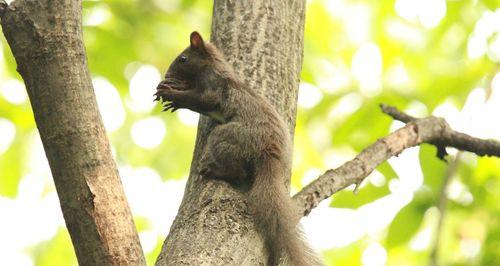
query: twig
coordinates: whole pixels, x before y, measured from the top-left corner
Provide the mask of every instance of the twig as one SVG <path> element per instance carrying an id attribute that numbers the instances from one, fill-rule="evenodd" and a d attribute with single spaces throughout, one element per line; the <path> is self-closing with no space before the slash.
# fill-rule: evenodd
<path id="1" fill-rule="evenodd" d="M 438 205 L 439 214 L 439 218 L 437 223 L 434 241 L 432 247 L 429 264 L 431 266 L 438 266 L 438 258 L 439 246 L 443 224 L 446 212 L 448 199 L 446 193 L 449 185 L 458 168 L 462 152 L 460 150 L 455 157 L 455 158 L 450 164 L 447 169 L 439 194 Z"/>
<path id="2" fill-rule="evenodd" d="M 400 111 L 396 108 L 395 107 L 383 104 L 381 104 L 380 107 L 382 111 L 383 112 L 388 115 L 392 117 L 393 119 L 406 123 L 416 120 L 417 119 L 407 114 Z"/>
<path id="3" fill-rule="evenodd" d="M 440 136 L 434 136 L 432 141 L 424 141 L 437 146 L 454 147 L 460 150 L 472 152 L 481 156 L 493 156 L 500 157 L 500 142 L 493 140 L 487 140 L 478 138 L 452 130 L 443 118 L 437 118 L 443 120 L 440 122 L 444 125 L 444 130 Z M 383 112 L 397 120 L 406 123 L 420 119 L 415 118 L 400 111 L 393 107 L 386 105 L 380 105 Z"/>
<path id="4" fill-rule="evenodd" d="M 303 189 L 293 197 L 299 206 L 301 214 L 306 215 L 322 201 L 337 192 L 353 184 L 358 184 L 367 176 L 379 165 L 391 157 L 397 155 L 406 149 L 424 143 L 429 143 L 435 145 L 440 149 L 444 150 L 444 147 L 454 147 L 458 149 L 472 152 L 482 156 L 484 155 L 500 157 L 500 142 L 492 140 L 483 140 L 452 130 L 444 119 L 432 116 L 418 119 L 408 115 L 400 111 L 393 107 L 382 105 L 382 111 L 395 119 L 408 123 L 403 128 L 399 129 L 371 145 L 366 148 L 352 160 L 335 169 L 328 170 L 314 181 Z M 438 153 L 438 156 L 444 155 Z"/>

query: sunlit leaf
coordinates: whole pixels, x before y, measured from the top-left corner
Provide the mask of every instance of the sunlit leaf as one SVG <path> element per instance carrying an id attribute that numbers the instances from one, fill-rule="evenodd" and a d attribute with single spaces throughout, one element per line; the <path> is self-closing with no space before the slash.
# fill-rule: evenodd
<path id="1" fill-rule="evenodd" d="M 434 146 L 425 144 L 421 146 L 419 156 L 422 172 L 424 176 L 424 184 L 430 187 L 433 193 L 438 193 L 440 189 L 445 178 L 446 170 L 448 166 L 445 162 L 441 160 L 436 156 L 437 150 Z"/>
<path id="2" fill-rule="evenodd" d="M 410 240 L 417 231 L 420 225 L 423 218 L 423 213 L 418 211 L 410 205 L 403 208 L 396 216 L 389 227 L 387 239 L 387 246 L 391 248 L 392 247 L 400 245 L 405 244 Z"/>
<path id="3" fill-rule="evenodd" d="M 52 240 L 42 243 L 41 243 L 33 249 L 36 265 L 44 266 L 61 265 L 78 265 L 71 240 L 67 231 L 61 229 Z"/>

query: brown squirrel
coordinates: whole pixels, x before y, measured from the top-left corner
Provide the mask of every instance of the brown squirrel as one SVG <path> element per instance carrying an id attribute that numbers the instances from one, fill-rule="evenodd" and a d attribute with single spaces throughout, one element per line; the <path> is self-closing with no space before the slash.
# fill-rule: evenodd
<path id="1" fill-rule="evenodd" d="M 213 118 L 218 123 L 210 133 L 200 161 L 199 172 L 204 178 L 208 178 L 224 180 L 232 184 L 249 183 L 250 189 L 246 192 L 259 233 L 263 235 L 268 253 L 268 265 L 273 266 L 281 264 L 299 266 L 323 265 L 303 240 L 298 226 L 299 216 L 285 186 L 285 177 L 291 162 L 291 140 L 286 126 L 281 117 L 267 99 L 247 87 L 236 75 L 221 53 L 213 44 L 204 42 L 200 34 L 194 31 L 190 36 L 190 46 L 179 55 L 170 66 L 164 79 L 157 87 L 156 99 L 164 102 L 164 111 L 170 110 L 174 111 L 180 108 L 187 108 Z"/>

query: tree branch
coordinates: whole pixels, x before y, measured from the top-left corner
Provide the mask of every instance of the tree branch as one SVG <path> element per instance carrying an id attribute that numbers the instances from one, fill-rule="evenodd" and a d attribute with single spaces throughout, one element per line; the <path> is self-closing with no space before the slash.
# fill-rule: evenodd
<path id="1" fill-rule="evenodd" d="M 433 141 L 428 143 L 438 146 L 453 147 L 460 150 L 472 152 L 482 156 L 486 155 L 500 157 L 500 142 L 493 140 L 486 140 L 473 137 L 469 135 L 452 130 L 447 123 L 443 120 L 445 126 L 445 130 L 441 136 L 436 136 Z M 380 105 L 383 112 L 397 120 L 406 123 L 413 121 L 417 119 L 402 112 L 391 106 L 385 105 Z"/>
<path id="2" fill-rule="evenodd" d="M 447 194 L 447 190 L 451 181 L 455 174 L 458 169 L 460 163 L 462 151 L 459 151 L 451 162 L 446 171 L 442 185 L 439 194 L 438 205 L 437 205 L 439 212 L 439 218 L 436 226 L 434 238 L 431 248 L 429 259 L 429 266 L 438 266 L 438 258 L 443 225 L 446 213 L 447 205 L 448 201 Z"/>
<path id="3" fill-rule="evenodd" d="M 302 214 L 306 215 L 322 201 L 337 192 L 353 184 L 359 184 L 379 165 L 391 157 L 397 155 L 406 149 L 424 143 L 434 144 L 438 147 L 438 157 L 445 155 L 439 151 L 447 147 L 454 147 L 458 149 L 472 152 L 482 156 L 484 155 L 500 157 L 500 142 L 492 140 L 485 140 L 473 137 L 453 130 L 444 119 L 432 116 L 425 118 L 418 119 L 404 113 L 391 106 L 381 105 L 382 111 L 397 120 L 407 123 L 403 128 L 397 130 L 366 148 L 352 160 L 335 169 L 328 170 L 314 181 L 305 187 L 293 197 L 296 201 Z"/>

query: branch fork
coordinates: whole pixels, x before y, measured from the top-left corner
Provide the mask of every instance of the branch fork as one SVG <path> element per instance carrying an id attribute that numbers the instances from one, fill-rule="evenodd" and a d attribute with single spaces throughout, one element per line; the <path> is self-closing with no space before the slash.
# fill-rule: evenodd
<path id="1" fill-rule="evenodd" d="M 366 148 L 352 160 L 335 169 L 328 170 L 314 181 L 305 187 L 293 197 L 299 207 L 301 214 L 306 215 L 323 200 L 330 197 L 335 193 L 351 185 L 360 183 L 379 165 L 391 157 L 396 156 L 406 149 L 424 143 L 428 143 L 436 146 L 438 150 L 437 157 L 443 160 L 446 153 L 445 147 L 453 147 L 465 151 L 473 152 L 480 156 L 495 156 L 500 157 L 500 142 L 493 140 L 486 140 L 473 137 L 453 130 L 446 121 L 442 118 L 432 116 L 424 118 L 416 118 L 400 111 L 394 107 L 386 105 L 380 105 L 382 111 L 396 120 L 406 123 L 404 127 L 399 129 L 371 145 Z"/>

